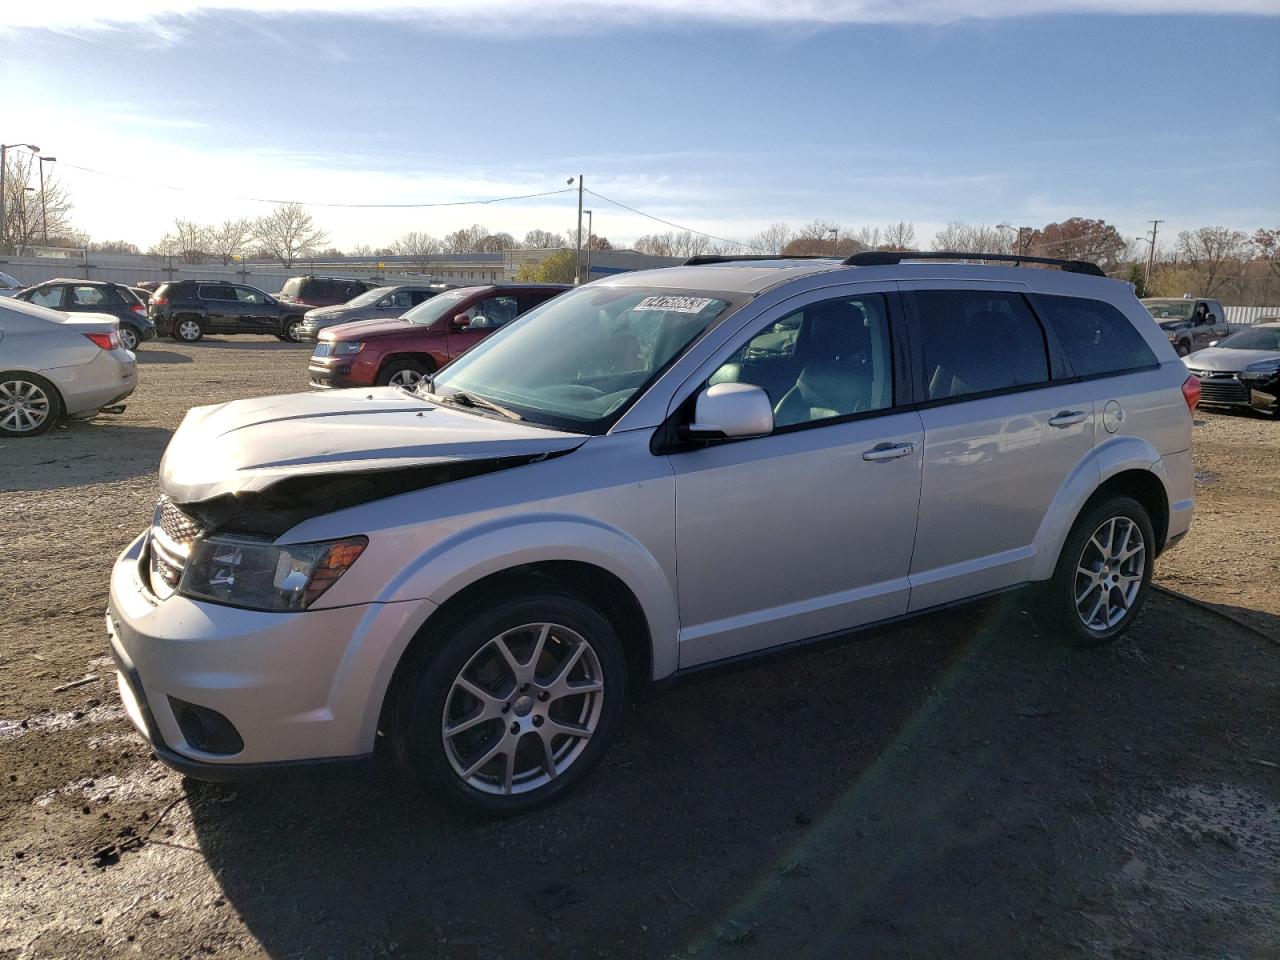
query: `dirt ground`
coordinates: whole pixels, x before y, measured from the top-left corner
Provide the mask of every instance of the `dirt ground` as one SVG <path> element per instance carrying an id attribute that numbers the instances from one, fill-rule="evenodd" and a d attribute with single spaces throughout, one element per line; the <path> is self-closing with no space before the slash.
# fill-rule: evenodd
<path id="1" fill-rule="evenodd" d="M 631 709 L 608 759 L 580 790 L 549 810 L 502 824 L 468 821 L 409 791 L 387 770 L 370 778 L 217 786 L 188 782 L 155 762 L 122 715 L 107 658 L 102 612 L 112 558 L 148 521 L 157 495 L 155 472 L 167 439 L 189 406 L 305 387 L 305 349 L 255 338 L 225 338 L 185 347 L 162 341 L 143 347 L 140 386 L 125 415 L 67 426 L 44 438 L 0 445 L 0 958 L 197 957 L 659 957 L 686 956 L 1257 958 L 1280 955 L 1280 422 L 1206 412 L 1197 416 L 1198 514 L 1191 536 L 1157 565 L 1157 582 L 1179 594 L 1155 593 L 1128 638 L 1100 652 L 1067 651 L 1040 637 L 1017 599 L 932 618 L 827 650 L 684 686 Z"/>

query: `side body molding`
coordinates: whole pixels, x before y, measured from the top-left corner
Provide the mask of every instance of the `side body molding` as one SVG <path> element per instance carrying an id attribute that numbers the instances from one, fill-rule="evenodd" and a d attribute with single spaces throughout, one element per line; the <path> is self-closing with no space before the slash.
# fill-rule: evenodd
<path id="1" fill-rule="evenodd" d="M 1066 537 L 1084 505 L 1099 486 L 1117 474 L 1130 470 L 1143 470 L 1153 473 L 1163 486 L 1172 510 L 1175 501 L 1161 454 L 1145 439 L 1135 436 L 1118 436 L 1099 443 L 1092 452 L 1064 482 L 1045 514 L 1034 541 L 1035 552 L 1030 579 L 1039 581 L 1051 579 Z"/>
<path id="2" fill-rule="evenodd" d="M 633 592 L 644 614 L 650 640 L 654 679 L 660 679 L 676 670 L 678 654 L 678 619 L 675 590 L 657 559 L 639 542 L 623 530 L 588 517 L 560 514 L 529 514 L 518 519 L 506 518 L 466 529 L 433 545 L 407 565 L 379 599 L 384 602 L 427 600 L 439 607 L 465 588 L 487 576 L 527 564 L 556 561 L 574 561 L 593 565 L 614 574 Z"/>

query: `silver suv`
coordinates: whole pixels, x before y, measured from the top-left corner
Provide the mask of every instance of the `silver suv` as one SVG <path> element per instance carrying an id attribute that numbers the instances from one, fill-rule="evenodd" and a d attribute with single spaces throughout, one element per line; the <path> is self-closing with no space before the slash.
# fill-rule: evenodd
<path id="1" fill-rule="evenodd" d="M 163 760 L 196 777 L 229 777 L 306 761 L 367 759 L 382 738 L 409 772 L 456 805 L 496 815 L 520 812 L 559 796 L 599 761 L 635 689 L 729 660 L 821 639 L 1017 588 L 1036 586 L 1044 626 L 1085 647 L 1105 643 L 1127 630 L 1143 604 L 1156 556 L 1188 531 L 1192 515 L 1191 423 L 1200 386 L 1126 284 L 1103 278 L 1094 265 L 1055 260 L 1061 271 L 952 263 L 958 254 L 863 254 L 848 259 L 695 262 L 593 282 L 531 311 L 417 386 L 275 396 L 191 410 L 164 454 L 154 524 L 122 553 L 112 573 L 108 625 L 126 710 Z"/>

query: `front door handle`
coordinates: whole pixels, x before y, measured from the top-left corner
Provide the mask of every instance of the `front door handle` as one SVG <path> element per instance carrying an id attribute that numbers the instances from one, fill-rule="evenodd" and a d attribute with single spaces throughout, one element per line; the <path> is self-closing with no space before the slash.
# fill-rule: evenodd
<path id="1" fill-rule="evenodd" d="M 1049 419 L 1048 423 L 1053 427 L 1063 428 L 1082 423 L 1087 419 L 1088 415 L 1087 411 L 1074 411 L 1068 410 L 1061 412 L 1055 416 Z"/>
<path id="2" fill-rule="evenodd" d="M 876 462 L 892 460 L 911 455 L 914 451 L 914 443 L 882 443 L 869 450 L 865 451 L 862 456 L 865 461 Z"/>

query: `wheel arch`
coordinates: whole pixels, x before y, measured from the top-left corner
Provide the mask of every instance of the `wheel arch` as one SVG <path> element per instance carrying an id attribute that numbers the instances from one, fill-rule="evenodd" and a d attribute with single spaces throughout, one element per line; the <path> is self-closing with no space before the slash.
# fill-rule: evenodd
<path id="1" fill-rule="evenodd" d="M 375 376 L 380 376 L 389 364 L 405 360 L 411 360 L 422 364 L 427 367 L 428 372 L 434 372 L 439 369 L 440 364 L 431 352 L 409 351 L 398 351 L 383 356 L 379 363 Z"/>
<path id="2" fill-rule="evenodd" d="M 1170 517 L 1169 479 L 1160 453 L 1145 439 L 1133 436 L 1114 438 L 1096 447 L 1063 484 L 1046 513 L 1036 537 L 1036 554 L 1030 579 L 1044 582 L 1052 577 L 1064 543 L 1079 516 L 1101 497 L 1117 494 L 1129 496 L 1143 504 L 1150 515 L 1156 538 L 1156 553 L 1163 549 L 1168 533 Z"/>

